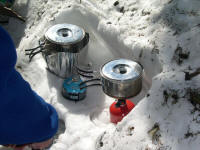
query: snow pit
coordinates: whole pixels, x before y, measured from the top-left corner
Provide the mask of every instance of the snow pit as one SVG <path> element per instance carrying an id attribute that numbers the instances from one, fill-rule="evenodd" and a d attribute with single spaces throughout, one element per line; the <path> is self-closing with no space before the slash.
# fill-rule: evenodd
<path id="1" fill-rule="evenodd" d="M 68 23 L 77 25 L 85 29 L 90 35 L 90 40 L 89 44 L 79 55 L 79 66 L 86 66 L 91 63 L 94 70 L 99 71 L 102 65 L 111 60 L 119 58 L 124 58 L 133 60 L 138 61 L 142 64 L 144 68 L 143 81 L 143 86 L 142 90 L 139 95 L 131 99 L 136 105 L 147 93 L 151 86 L 151 80 L 156 74 L 160 73 L 162 69 L 156 54 L 144 49 L 139 53 L 139 57 L 137 57 L 139 49 L 135 51 L 128 47 L 124 45 L 123 41 L 119 41 L 117 37 L 105 29 L 100 25 L 98 17 L 91 13 L 84 11 L 86 10 L 81 11 L 77 9 L 71 9 L 73 10 L 61 12 L 55 19 L 52 24 Z M 101 87 L 89 87 L 87 93 L 86 99 L 82 102 L 79 102 L 84 104 L 89 103 L 88 107 L 91 107 L 89 114 L 91 122 L 92 120 L 96 124 L 102 124 L 98 122 L 109 123 L 109 114 L 108 109 L 111 103 L 114 102 L 114 99 L 107 96 L 102 92 Z M 76 108 L 73 108 L 72 112 L 77 112 Z M 80 106 L 77 106 L 80 112 L 81 111 Z M 58 92 L 61 88 L 57 88 Z M 61 96 L 59 99 L 63 99 Z M 79 103 L 76 105 L 80 105 Z"/>
<path id="2" fill-rule="evenodd" d="M 62 97 L 61 92 L 63 80 L 47 71 L 45 62 L 41 55 L 35 56 L 32 62 L 26 66 L 24 70 L 20 70 L 25 79 L 30 80 L 34 89 L 45 99 L 55 107 L 59 115 L 60 119 L 64 121 L 66 128 L 62 128 L 62 132 L 65 132 L 59 136 L 55 144 L 52 145 L 51 150 L 64 150 L 68 149 L 73 150 L 77 149 L 88 150 L 94 150 L 99 136 L 109 128 L 116 127 L 109 120 L 109 106 L 116 100 L 104 94 L 101 87 L 89 87 L 87 90 L 87 95 L 84 100 L 76 103 L 72 101 L 67 100 Z M 37 28 L 31 36 L 27 38 L 21 46 L 25 49 L 31 48 L 30 44 L 34 47 L 38 41 L 39 37 L 43 36 L 47 29 L 54 24 L 69 23 L 77 25 L 85 29 L 90 35 L 90 41 L 88 45 L 79 55 L 79 66 L 85 66 L 90 64 L 94 70 L 99 71 L 102 65 L 111 60 L 122 58 L 133 60 L 140 62 L 144 66 L 143 81 L 143 86 L 141 92 L 136 97 L 129 99 L 136 104 L 147 94 L 151 86 L 151 82 L 153 77 L 162 71 L 162 68 L 157 57 L 157 54 L 148 49 L 143 49 L 138 46 L 126 46 L 123 40 L 120 39 L 117 29 L 113 29 L 112 27 L 108 28 L 109 24 L 106 25 L 99 21 L 101 16 L 95 15 L 79 7 L 77 8 L 71 8 L 65 11 L 60 12 L 54 20 L 49 22 L 46 18 L 35 29 Z M 23 60 L 24 56 L 18 56 L 22 57 L 18 63 L 19 66 L 27 63 L 28 58 Z"/>
<path id="3" fill-rule="evenodd" d="M 109 106 L 116 100 L 104 94 L 101 87 L 89 87 L 87 90 L 87 95 L 85 99 L 76 103 L 65 99 L 61 96 L 61 91 L 63 80 L 48 72 L 47 73 L 48 85 L 52 96 L 50 101 L 56 108 L 60 116 L 65 122 L 66 129 L 64 134 L 61 135 L 57 141 L 52 147 L 52 149 L 64 149 L 68 147 L 75 149 L 83 145 L 83 149 L 94 149 L 96 140 L 107 128 L 115 126 L 110 123 L 109 112 Z M 142 52 L 139 47 L 134 49 L 125 45 L 123 42 L 118 39 L 117 35 L 113 35 L 110 31 L 103 27 L 99 21 L 99 18 L 91 13 L 85 11 L 81 11 L 75 8 L 67 11 L 62 12 L 47 26 L 51 26 L 55 24 L 68 23 L 77 25 L 85 29 L 90 35 L 90 41 L 87 47 L 79 53 L 79 66 L 86 66 L 90 64 L 94 70 L 99 71 L 101 66 L 107 62 L 114 59 L 120 58 L 124 58 L 133 60 L 138 61 L 142 64 L 144 68 L 143 79 L 143 86 L 140 94 L 130 100 L 136 104 L 147 94 L 151 86 L 151 81 L 153 77 L 162 71 L 162 68 L 157 57 L 157 54 L 153 53 L 147 49 L 143 49 Z M 85 146 L 84 141 L 87 141 L 87 146 Z M 54 89 L 52 93 L 52 89 Z"/>

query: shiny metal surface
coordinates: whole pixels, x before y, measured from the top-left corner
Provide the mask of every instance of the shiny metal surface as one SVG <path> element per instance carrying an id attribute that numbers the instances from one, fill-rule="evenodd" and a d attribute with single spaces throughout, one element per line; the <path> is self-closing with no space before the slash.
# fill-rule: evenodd
<path id="1" fill-rule="evenodd" d="M 42 52 L 43 55 L 47 64 L 49 70 L 53 73 L 60 77 L 65 78 L 71 77 L 72 75 L 76 74 L 76 68 L 75 66 L 77 62 L 77 53 L 81 50 L 88 44 L 89 40 L 89 34 L 84 31 L 81 27 L 75 25 L 69 24 L 58 24 L 49 28 L 45 34 L 44 39 L 44 49 Z"/>
<path id="2" fill-rule="evenodd" d="M 133 61 L 125 59 L 117 59 L 119 60 L 114 60 L 107 63 L 102 67 L 101 72 L 103 77 L 110 79 L 115 81 L 113 82 L 119 82 L 117 81 L 124 82 L 128 82 L 128 80 L 134 80 L 138 78 L 141 74 L 142 70 L 142 67 L 137 63 Z"/>
<path id="3" fill-rule="evenodd" d="M 102 86 L 104 93 L 112 97 L 120 99 L 132 97 L 138 94 L 140 91 L 142 87 L 142 74 L 143 70 L 141 66 L 136 62 L 130 60 L 124 59 L 117 59 L 119 60 L 114 60 L 109 62 L 102 66 L 101 70 L 100 71 L 102 82 Z"/>
<path id="4" fill-rule="evenodd" d="M 45 38 L 51 42 L 55 44 L 62 45 L 76 44 L 76 43 L 81 41 L 84 37 L 85 35 L 85 31 L 80 27 L 75 25 L 69 24 L 58 24 L 49 28 L 45 34 Z"/>
<path id="5" fill-rule="evenodd" d="M 58 53 L 56 53 L 49 55 L 44 56 L 45 60 L 47 64 L 48 69 L 52 72 L 59 76 L 60 77 L 64 78 L 71 77 L 74 73 L 75 69 L 74 65 L 75 66 L 77 62 L 76 63 L 77 59 L 77 55 L 76 53 L 60 52 Z"/>

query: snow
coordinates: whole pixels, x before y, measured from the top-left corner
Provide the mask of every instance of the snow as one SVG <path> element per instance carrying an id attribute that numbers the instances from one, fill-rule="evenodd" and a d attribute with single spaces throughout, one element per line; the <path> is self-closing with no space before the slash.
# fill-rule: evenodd
<path id="1" fill-rule="evenodd" d="M 185 72 L 194 72 L 199 66 L 200 48 L 200 30 L 199 26 L 200 16 L 200 2 L 197 0 L 153 0 L 149 1 L 143 0 L 118 0 L 119 4 L 114 6 L 115 0 L 80 0 L 71 1 L 57 0 L 17 0 L 14 7 L 22 16 L 26 16 L 27 20 L 25 24 L 15 19 L 10 18 L 10 23 L 4 26 L 14 39 L 18 53 L 18 62 L 16 68 L 31 85 L 44 99 L 55 107 L 60 117 L 65 123 L 65 131 L 59 137 L 50 149 L 53 150 L 114 150 L 189 150 L 199 150 L 200 142 L 199 118 L 200 113 L 197 105 L 194 107 L 189 100 L 191 99 L 188 93 L 188 89 L 199 89 L 200 81 L 200 76 L 197 76 L 188 81 L 185 81 Z M 28 61 L 28 57 L 24 55 L 24 50 L 30 48 L 37 46 L 39 38 L 43 36 L 46 30 L 52 25 L 59 23 L 72 23 L 83 27 L 91 36 L 89 46 L 80 53 L 80 64 L 84 66 L 91 62 L 94 69 L 98 71 L 103 64 L 112 59 L 121 58 L 125 58 L 139 61 L 144 66 L 143 85 L 141 93 L 137 96 L 131 99 L 136 105 L 129 115 L 116 125 L 109 123 L 109 105 L 114 102 L 114 99 L 105 95 L 100 87 L 88 88 L 86 100 L 76 103 L 66 100 L 62 97 L 60 92 L 63 80 L 58 78 L 50 73 L 45 69 L 46 65 L 41 55 L 36 56 L 30 64 Z M 188 54 L 188 58 L 180 58 L 180 53 Z M 156 124 L 159 128 L 153 128 Z M 1 147 L 0 150 L 7 149 Z"/>

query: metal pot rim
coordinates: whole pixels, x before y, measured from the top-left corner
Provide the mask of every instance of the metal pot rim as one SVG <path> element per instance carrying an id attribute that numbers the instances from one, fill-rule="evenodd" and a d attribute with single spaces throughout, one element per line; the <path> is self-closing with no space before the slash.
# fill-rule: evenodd
<path id="1" fill-rule="evenodd" d="M 79 42 L 84 38 L 86 33 L 85 33 L 84 29 L 76 25 L 64 23 L 65 24 L 57 24 L 51 27 L 47 30 L 45 34 L 45 38 L 49 41 L 55 44 L 62 45 L 62 46 L 66 46 L 75 44 Z M 66 32 L 66 37 L 61 33 Z M 63 35 L 60 35 L 61 34 Z"/>
<path id="2" fill-rule="evenodd" d="M 102 78 L 103 76 L 103 78 L 111 81 L 115 83 L 121 83 L 125 84 L 127 81 L 127 83 L 134 82 L 139 79 L 142 78 L 143 68 L 143 66 L 139 63 L 135 61 L 127 59 L 126 59 L 120 58 L 122 59 L 118 59 L 112 60 L 108 62 L 103 65 L 102 66 L 100 70 L 100 74 Z M 137 75 L 137 76 L 133 78 L 120 80 L 121 79 L 114 79 L 110 78 L 103 73 L 103 71 L 102 71 L 104 66 L 109 63 L 115 61 L 119 61 L 120 60 L 127 61 L 135 63 L 140 66 L 141 69 L 139 75 Z"/>

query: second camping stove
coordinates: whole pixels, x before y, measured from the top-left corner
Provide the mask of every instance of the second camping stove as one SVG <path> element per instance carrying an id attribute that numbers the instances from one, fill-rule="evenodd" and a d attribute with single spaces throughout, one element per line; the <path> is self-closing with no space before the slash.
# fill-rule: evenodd
<path id="1" fill-rule="evenodd" d="M 130 60 L 124 59 L 118 59 L 109 62 L 102 66 L 101 70 L 100 71 L 102 83 L 102 86 L 104 93 L 116 99 L 117 99 L 110 107 L 110 121 L 113 123 L 117 123 L 122 120 L 124 116 L 125 116 L 133 109 L 135 105 L 131 101 L 126 99 L 135 96 L 141 91 L 142 85 L 142 75 L 143 69 L 141 65 L 136 62 Z"/>
<path id="2" fill-rule="evenodd" d="M 48 30 L 45 35 L 45 47 L 43 51 L 42 52 L 44 57 L 47 64 L 48 69 L 53 73 L 60 77 L 65 78 L 62 89 L 62 95 L 66 98 L 70 100 L 77 101 L 84 99 L 86 95 L 86 88 L 81 88 L 80 86 L 83 81 L 81 79 L 78 73 L 77 67 L 78 65 L 78 53 L 88 44 L 89 40 L 89 34 L 84 31 L 81 27 L 75 25 L 69 24 L 57 24 L 48 29 Z M 83 87 L 86 84 L 82 84 Z"/>

